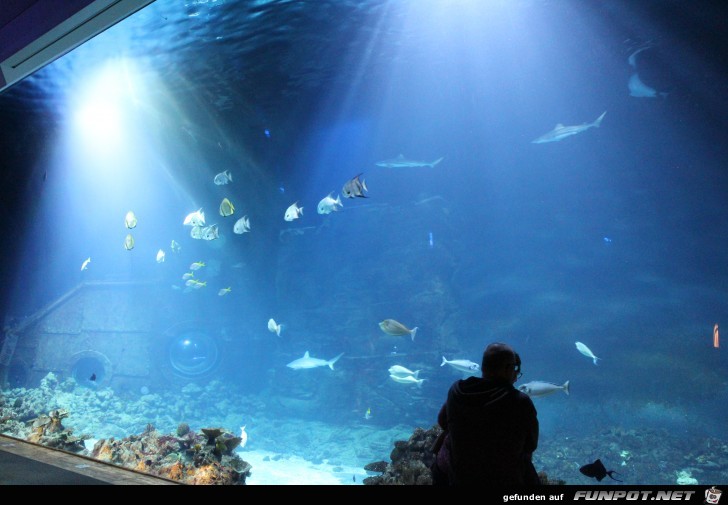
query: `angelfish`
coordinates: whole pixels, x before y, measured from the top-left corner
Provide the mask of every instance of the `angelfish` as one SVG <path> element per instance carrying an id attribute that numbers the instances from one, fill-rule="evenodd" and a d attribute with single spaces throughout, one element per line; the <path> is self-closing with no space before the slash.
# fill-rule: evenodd
<path id="1" fill-rule="evenodd" d="M 127 229 L 133 229 L 137 224 L 137 219 L 133 211 L 128 211 L 125 217 L 125 225 Z"/>
<path id="2" fill-rule="evenodd" d="M 299 218 L 303 213 L 303 207 L 298 207 L 298 202 L 295 202 L 289 206 L 285 212 L 284 216 L 284 220 L 289 222 Z"/>
<path id="3" fill-rule="evenodd" d="M 588 357 L 593 359 L 593 363 L 597 366 L 597 360 L 602 359 L 597 357 L 596 357 L 590 349 L 586 345 L 582 343 L 577 341 L 575 344 L 578 351 L 582 354 Z"/>
<path id="4" fill-rule="evenodd" d="M 274 319 L 270 318 L 267 326 L 269 331 L 270 331 L 277 334 L 276 335 L 280 337 L 282 330 L 283 332 L 284 326 L 281 322 L 281 324 L 276 323 Z"/>
<path id="5" fill-rule="evenodd" d="M 364 174 L 360 173 L 345 183 L 342 189 L 344 196 L 348 198 L 356 198 L 354 197 L 368 198 L 364 193 L 368 191 L 365 181 L 359 178 Z"/>

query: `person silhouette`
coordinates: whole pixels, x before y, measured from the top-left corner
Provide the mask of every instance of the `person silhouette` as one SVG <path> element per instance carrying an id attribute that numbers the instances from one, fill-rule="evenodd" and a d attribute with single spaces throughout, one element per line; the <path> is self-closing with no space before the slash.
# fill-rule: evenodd
<path id="1" fill-rule="evenodd" d="M 520 357 L 508 344 L 497 342 L 488 345 L 484 351 L 481 365 L 482 377 L 474 376 L 458 380 L 450 387 L 447 397 L 438 414 L 438 423 L 444 431 L 433 449 L 437 454 L 432 467 L 433 485 L 488 485 L 518 487 L 539 485 L 540 481 L 532 461 L 532 454 L 538 447 L 539 425 L 536 409 L 530 397 L 512 386 L 522 374 Z"/>

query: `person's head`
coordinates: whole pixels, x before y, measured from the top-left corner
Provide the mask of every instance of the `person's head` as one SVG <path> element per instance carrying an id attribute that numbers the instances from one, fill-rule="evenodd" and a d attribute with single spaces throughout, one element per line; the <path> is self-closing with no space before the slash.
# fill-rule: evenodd
<path id="1" fill-rule="evenodd" d="M 507 344 L 496 342 L 488 345 L 483 354 L 481 369 L 484 378 L 497 378 L 507 380 L 514 383 L 519 376 L 521 364 L 520 356 Z"/>

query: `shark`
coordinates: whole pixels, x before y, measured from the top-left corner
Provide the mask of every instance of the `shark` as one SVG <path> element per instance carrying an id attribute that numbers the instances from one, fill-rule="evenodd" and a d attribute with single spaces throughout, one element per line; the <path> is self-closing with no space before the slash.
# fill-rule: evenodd
<path id="1" fill-rule="evenodd" d="M 306 351 L 303 357 L 295 360 L 287 364 L 286 366 L 294 370 L 315 368 L 318 367 L 327 366 L 334 371 L 334 363 L 342 357 L 344 353 L 342 353 L 330 360 L 326 360 L 310 357 L 309 351 Z"/>
<path id="2" fill-rule="evenodd" d="M 558 141 L 568 137 L 582 132 L 594 127 L 599 127 L 606 113 L 605 111 L 594 121 L 590 123 L 584 123 L 580 125 L 569 126 L 565 126 L 561 123 L 557 124 L 553 130 L 543 135 L 532 141 L 532 143 L 538 143 L 536 144 Z"/>
<path id="3" fill-rule="evenodd" d="M 428 167 L 434 167 L 444 159 L 444 156 L 432 162 L 412 160 L 406 158 L 401 154 L 395 158 L 393 158 L 377 162 L 376 166 L 387 168 L 405 168 Z"/>

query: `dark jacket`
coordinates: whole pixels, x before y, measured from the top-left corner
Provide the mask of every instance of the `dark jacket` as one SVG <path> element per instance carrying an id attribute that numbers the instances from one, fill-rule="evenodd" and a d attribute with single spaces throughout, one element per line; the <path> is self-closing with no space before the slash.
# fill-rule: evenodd
<path id="1" fill-rule="evenodd" d="M 449 390 L 447 399 L 438 416 L 438 423 L 449 433 L 445 442 L 448 451 L 450 483 L 456 485 L 493 485 L 515 487 L 539 484 L 538 476 L 530 458 L 538 446 L 539 426 L 536 410 L 529 396 L 516 389 L 509 382 L 476 377 L 455 381 Z"/>

